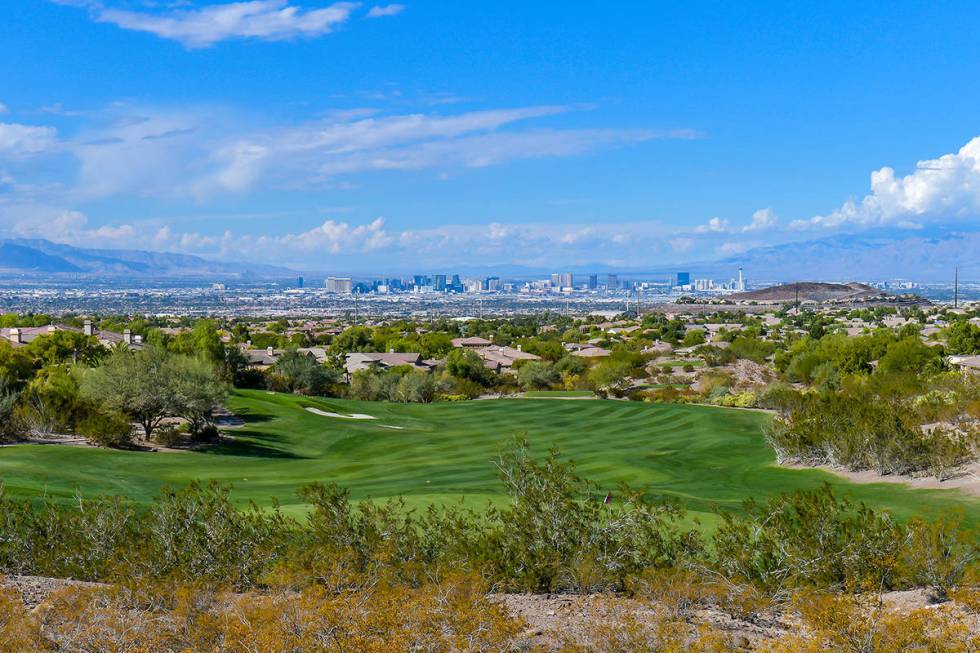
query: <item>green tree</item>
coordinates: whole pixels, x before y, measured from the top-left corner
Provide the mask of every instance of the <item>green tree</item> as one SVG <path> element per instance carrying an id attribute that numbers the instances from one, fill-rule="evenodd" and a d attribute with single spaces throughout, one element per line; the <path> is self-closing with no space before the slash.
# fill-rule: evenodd
<path id="1" fill-rule="evenodd" d="M 530 361 L 520 367 L 518 374 L 518 383 L 526 390 L 545 389 L 558 382 L 559 376 L 553 363 L 546 361 Z"/>
<path id="2" fill-rule="evenodd" d="M 880 359 L 877 372 L 881 374 L 904 373 L 921 373 L 925 371 L 936 371 L 942 366 L 941 348 L 937 347 L 931 347 L 923 343 L 917 338 L 906 338 L 895 343 L 889 347 L 886 354 Z"/>
<path id="3" fill-rule="evenodd" d="M 958 321 L 946 330 L 947 343 L 946 348 L 949 353 L 960 355 L 974 355 L 980 353 L 980 327 L 965 321 Z"/>
<path id="4" fill-rule="evenodd" d="M 170 361 L 173 389 L 173 412 L 187 421 L 190 434 L 196 439 L 214 432 L 214 409 L 223 403 L 227 395 L 227 385 L 219 379 L 214 366 L 201 358 L 177 357 Z"/>
<path id="5" fill-rule="evenodd" d="M 369 351 L 373 346 L 372 332 L 369 328 L 361 326 L 355 326 L 347 329 L 335 337 L 330 347 L 331 351 L 335 353 L 345 353 Z"/>
<path id="6" fill-rule="evenodd" d="M 706 343 L 705 331 L 701 329 L 691 329 L 686 331 L 682 343 L 684 347 L 689 347 Z"/>
<path id="7" fill-rule="evenodd" d="M 329 393 L 331 386 L 339 382 L 340 374 L 335 370 L 320 364 L 311 356 L 295 351 L 289 351 L 282 355 L 272 369 L 270 377 L 272 385 L 276 388 L 285 391 L 308 395 L 325 395 Z"/>
<path id="8" fill-rule="evenodd" d="M 66 433 L 74 428 L 76 420 L 84 411 L 83 402 L 75 376 L 62 366 L 51 366 L 40 370 L 22 394 L 18 410 L 19 420 L 25 427 L 34 432 L 47 434 L 59 432 Z"/>
<path id="9" fill-rule="evenodd" d="M 170 355 L 164 350 L 153 347 L 148 347 L 135 352 L 124 349 L 118 349 L 98 367 L 88 371 L 82 378 L 81 388 L 83 396 L 96 404 L 127 416 L 141 425 L 147 440 L 151 440 L 153 432 L 166 417 L 172 413 L 175 403 L 174 381 L 170 364 Z"/>
<path id="10" fill-rule="evenodd" d="M 589 373 L 589 378 L 596 388 L 616 388 L 621 387 L 627 383 L 630 377 L 632 369 L 628 363 L 622 361 L 610 360 L 606 360 L 601 362 L 591 369 Z"/>
<path id="11" fill-rule="evenodd" d="M 33 374 L 33 363 L 30 356 L 25 353 L 23 348 L 15 349 L 6 339 L 0 339 L 0 379 L 7 383 L 9 387 L 19 389 L 27 383 Z"/>
<path id="12" fill-rule="evenodd" d="M 466 348 L 456 348 L 449 352 L 446 359 L 446 371 L 454 377 L 474 382 L 484 387 L 492 386 L 494 379 L 494 373 L 487 368 L 482 358 L 475 352 Z"/>
<path id="13" fill-rule="evenodd" d="M 433 401 L 437 392 L 437 382 L 432 374 L 424 371 L 411 371 L 400 378 L 395 395 L 398 401 L 410 403 L 429 403 Z"/>
<path id="14" fill-rule="evenodd" d="M 94 337 L 87 336 L 82 333 L 70 331 L 56 331 L 49 334 L 35 338 L 25 347 L 24 351 L 45 364 L 57 364 L 75 362 L 91 365 L 95 364 L 106 355 L 107 351 Z"/>

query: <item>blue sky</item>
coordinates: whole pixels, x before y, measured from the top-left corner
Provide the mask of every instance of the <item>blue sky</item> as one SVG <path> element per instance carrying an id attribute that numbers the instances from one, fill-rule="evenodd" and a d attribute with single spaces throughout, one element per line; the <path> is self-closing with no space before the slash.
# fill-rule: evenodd
<path id="1" fill-rule="evenodd" d="M 974 232 L 980 227 L 980 100 L 977 3 L 773 3 L 428 2 L 332 3 L 319 0 L 261 0 L 234 3 L 197 0 L 19 0 L 0 10 L 0 233 L 92 246 L 147 248 L 316 268 L 360 271 L 477 264 L 557 265 L 592 262 L 629 266 L 718 258 L 760 246 L 840 234 L 887 235 Z"/>

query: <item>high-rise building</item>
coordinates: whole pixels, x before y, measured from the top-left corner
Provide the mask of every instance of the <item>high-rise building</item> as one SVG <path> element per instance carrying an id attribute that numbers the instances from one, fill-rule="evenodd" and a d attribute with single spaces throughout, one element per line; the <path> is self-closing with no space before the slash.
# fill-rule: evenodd
<path id="1" fill-rule="evenodd" d="M 458 274 L 453 274 L 451 281 L 451 289 L 453 292 L 460 293 L 464 291 L 463 285 Z"/>
<path id="2" fill-rule="evenodd" d="M 446 289 L 446 282 L 447 276 L 444 274 L 438 274 L 434 275 L 432 284 L 435 291 L 440 292 L 444 292 Z"/>
<path id="3" fill-rule="evenodd" d="M 430 281 L 428 276 L 424 275 L 414 275 L 413 283 L 416 288 L 419 288 L 430 285 Z"/>
<path id="4" fill-rule="evenodd" d="M 564 288 L 573 288 L 573 277 L 572 273 L 561 273 L 559 276 L 559 287 Z"/>
<path id="5" fill-rule="evenodd" d="M 738 273 L 738 278 L 736 290 L 743 293 L 746 289 L 746 282 L 744 278 L 743 272 L 743 268 L 739 266 Z"/>
<path id="6" fill-rule="evenodd" d="M 691 285 L 691 279 L 690 272 L 678 272 L 676 276 L 676 285 L 681 286 Z"/>
<path id="7" fill-rule="evenodd" d="M 598 287 L 598 275 L 593 273 L 589 275 L 588 284 L 588 290 L 596 290 Z"/>
<path id="8" fill-rule="evenodd" d="M 326 292 L 342 294 L 352 294 L 353 290 L 353 282 L 351 278 L 347 277 L 328 277 L 325 284 Z"/>
<path id="9" fill-rule="evenodd" d="M 560 288 L 561 284 L 560 279 L 561 281 L 561 275 L 557 273 L 552 273 L 550 279 L 552 288 Z"/>
<path id="10" fill-rule="evenodd" d="M 492 291 L 496 292 L 501 290 L 502 285 L 499 277 L 494 276 L 492 277 L 488 277 L 484 280 L 483 287 L 484 290 Z"/>
<path id="11" fill-rule="evenodd" d="M 618 275 L 614 274 L 607 274 L 606 289 L 609 290 L 620 290 L 620 285 Z"/>
<path id="12" fill-rule="evenodd" d="M 300 276 L 297 279 L 297 287 L 300 289 L 304 288 L 304 277 Z"/>

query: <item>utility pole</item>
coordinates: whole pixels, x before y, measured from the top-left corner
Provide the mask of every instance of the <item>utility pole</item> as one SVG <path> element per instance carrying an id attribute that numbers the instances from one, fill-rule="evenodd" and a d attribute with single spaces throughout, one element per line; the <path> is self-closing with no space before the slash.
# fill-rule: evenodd
<path id="1" fill-rule="evenodd" d="M 958 308 L 958 266 L 954 268 L 954 309 Z"/>

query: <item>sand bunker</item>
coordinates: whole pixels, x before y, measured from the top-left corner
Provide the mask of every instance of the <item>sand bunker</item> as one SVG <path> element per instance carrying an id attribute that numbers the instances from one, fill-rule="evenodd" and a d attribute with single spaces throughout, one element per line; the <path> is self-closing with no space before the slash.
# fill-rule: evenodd
<path id="1" fill-rule="evenodd" d="M 377 419 L 373 416 L 364 414 L 353 414 L 347 415 L 331 412 L 324 411 L 313 407 L 307 407 L 306 410 L 310 412 L 321 416 L 345 419 L 362 420 L 372 420 Z"/>

